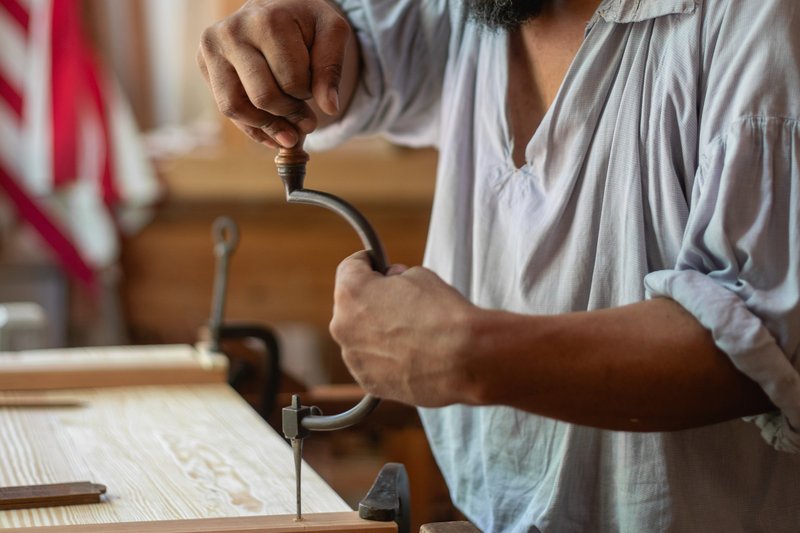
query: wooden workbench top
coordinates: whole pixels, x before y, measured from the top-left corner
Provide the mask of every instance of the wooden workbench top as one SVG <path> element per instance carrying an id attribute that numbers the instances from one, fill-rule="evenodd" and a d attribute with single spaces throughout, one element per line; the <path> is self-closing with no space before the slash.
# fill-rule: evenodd
<path id="1" fill-rule="evenodd" d="M 0 487 L 78 481 L 90 481 L 108 486 L 104 502 L 97 504 L 9 511 L 0 511 L 0 528 L 200 519 L 292 514 L 296 508 L 291 450 L 282 437 L 273 430 L 226 384 L 200 384 L 196 385 L 147 386 L 26 392 L 0 392 L 0 403 L 11 407 L 0 407 Z M 315 473 L 305 465 L 303 469 L 303 504 L 305 513 L 348 512 L 351 508 Z M 56 404 L 43 407 L 13 406 L 17 403 L 29 405 L 49 398 Z"/>

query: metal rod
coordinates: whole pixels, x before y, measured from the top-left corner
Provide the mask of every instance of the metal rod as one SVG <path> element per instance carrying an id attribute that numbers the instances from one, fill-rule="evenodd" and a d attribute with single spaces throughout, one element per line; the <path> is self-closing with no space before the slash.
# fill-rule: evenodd
<path id="1" fill-rule="evenodd" d="M 209 321 L 210 343 L 210 350 L 214 352 L 220 352 L 221 348 L 220 336 L 223 320 L 223 316 L 226 303 L 229 261 L 238 243 L 239 238 L 237 224 L 230 218 L 225 216 L 216 218 L 212 226 L 212 235 L 214 242 L 214 254 L 216 258 L 216 270 L 213 287 L 211 317 Z"/>
<path id="2" fill-rule="evenodd" d="M 334 415 L 316 415 L 308 416 L 302 419 L 301 424 L 304 428 L 314 431 L 332 431 L 346 428 L 354 425 L 360 422 L 370 414 L 380 403 L 380 399 L 368 394 L 367 394 L 352 408 L 342 413 Z"/>
<path id="3" fill-rule="evenodd" d="M 293 203 L 318 206 L 330 210 L 346 220 L 356 232 L 370 256 L 372 263 L 373 270 L 385 274 L 389 266 L 385 251 L 376 231 L 362 214 L 354 207 L 343 199 L 329 193 L 304 188 L 290 192 L 287 196 L 288 203 Z"/>

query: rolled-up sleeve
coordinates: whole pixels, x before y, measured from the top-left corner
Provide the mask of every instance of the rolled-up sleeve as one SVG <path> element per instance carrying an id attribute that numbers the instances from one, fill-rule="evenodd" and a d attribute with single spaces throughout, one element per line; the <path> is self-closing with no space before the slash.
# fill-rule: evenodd
<path id="1" fill-rule="evenodd" d="M 737 121 L 703 150 L 692 193 L 690 216 L 675 269 L 650 273 L 644 280 L 648 297 L 668 297 L 679 303 L 712 333 L 718 348 L 729 356 L 735 366 L 762 387 L 779 411 L 748 418 L 759 426 L 763 437 L 776 449 L 800 453 L 800 364 L 798 350 L 800 342 L 800 125 L 797 120 L 780 117 L 748 117 Z"/>
<path id="2" fill-rule="evenodd" d="M 306 147 L 315 150 L 331 148 L 354 136 L 381 134 L 396 143 L 415 147 L 434 145 L 438 137 L 438 120 L 442 86 L 453 27 L 452 13 L 446 0 L 337 0 L 352 25 L 361 50 L 361 77 L 352 100 L 343 118 L 337 122 L 310 135 Z"/>

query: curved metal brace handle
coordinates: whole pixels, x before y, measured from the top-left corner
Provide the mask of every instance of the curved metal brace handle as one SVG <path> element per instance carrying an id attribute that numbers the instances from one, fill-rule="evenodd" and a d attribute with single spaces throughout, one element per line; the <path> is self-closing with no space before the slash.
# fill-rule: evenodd
<path id="1" fill-rule="evenodd" d="M 330 210 L 346 220 L 357 233 L 370 257 L 373 270 L 385 274 L 389 266 L 383 246 L 375 230 L 363 215 L 354 207 L 343 199 L 328 193 L 307 189 L 301 189 L 287 192 L 287 202 L 294 203 L 319 206 Z"/>
<path id="2" fill-rule="evenodd" d="M 332 194 L 303 188 L 309 156 L 299 145 L 292 149 L 281 149 L 275 160 L 279 175 L 285 185 L 287 202 L 319 206 L 332 211 L 346 220 L 357 233 L 370 257 L 373 269 L 378 272 L 385 273 L 389 265 L 384 248 L 375 230 L 363 215 L 350 204 Z M 337 415 L 329 415 L 305 414 L 299 421 L 303 428 L 313 431 L 331 431 L 345 428 L 359 423 L 379 405 L 380 399 L 367 394 L 360 402 L 350 409 Z"/>

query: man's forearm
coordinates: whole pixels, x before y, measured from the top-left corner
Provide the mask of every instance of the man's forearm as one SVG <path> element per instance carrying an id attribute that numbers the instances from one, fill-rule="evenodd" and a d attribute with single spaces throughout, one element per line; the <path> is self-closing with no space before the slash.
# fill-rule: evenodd
<path id="1" fill-rule="evenodd" d="M 473 396 L 470 403 L 509 405 L 538 414 L 570 422 L 609 429 L 633 431 L 666 431 L 705 425 L 770 410 L 772 406 L 760 388 L 736 369 L 726 355 L 717 349 L 709 332 L 675 302 L 667 299 L 657 299 L 613 309 L 551 316 L 529 316 L 493 311 L 478 310 L 471 326 L 474 349 L 465 362 L 466 375 L 471 377 Z"/>

